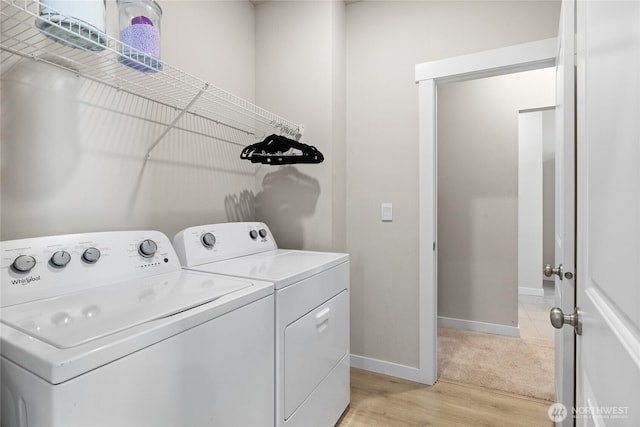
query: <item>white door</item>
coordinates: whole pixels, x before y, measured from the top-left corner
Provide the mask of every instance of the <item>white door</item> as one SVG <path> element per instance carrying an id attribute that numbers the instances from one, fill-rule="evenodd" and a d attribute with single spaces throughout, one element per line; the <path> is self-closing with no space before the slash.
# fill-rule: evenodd
<path id="1" fill-rule="evenodd" d="M 555 306 L 561 308 L 564 313 L 572 313 L 575 306 L 575 133 L 575 103 L 574 36 L 575 0 L 565 0 L 562 4 L 559 33 L 558 53 L 556 61 L 556 144 L 555 195 L 555 260 L 544 260 L 549 263 L 554 262 L 556 268 L 562 265 L 562 270 L 555 274 Z M 572 417 L 567 416 L 574 404 L 574 361 L 575 335 L 572 328 L 565 327 L 555 331 L 555 382 L 556 402 L 562 403 L 566 409 L 562 409 L 554 415 L 558 425 L 569 427 L 573 425 Z"/>
<path id="2" fill-rule="evenodd" d="M 577 305 L 582 311 L 582 333 L 576 340 L 576 426 L 640 426 L 640 1 L 589 1 L 577 2 L 577 177 Z"/>

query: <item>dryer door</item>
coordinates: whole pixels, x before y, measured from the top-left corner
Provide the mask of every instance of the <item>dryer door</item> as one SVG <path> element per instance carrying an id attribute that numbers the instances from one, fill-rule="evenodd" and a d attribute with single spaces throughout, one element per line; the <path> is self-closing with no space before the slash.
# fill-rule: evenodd
<path id="1" fill-rule="evenodd" d="M 348 292 L 345 290 L 319 306 L 286 328 L 284 337 L 285 363 L 284 373 L 285 389 L 285 419 L 289 418 L 317 386 L 349 351 L 349 327 Z"/>

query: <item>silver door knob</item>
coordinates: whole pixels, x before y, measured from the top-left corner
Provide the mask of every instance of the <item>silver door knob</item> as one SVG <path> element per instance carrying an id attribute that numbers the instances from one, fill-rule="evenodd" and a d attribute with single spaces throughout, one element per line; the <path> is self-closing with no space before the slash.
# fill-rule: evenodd
<path id="1" fill-rule="evenodd" d="M 555 275 L 559 276 L 560 280 L 564 279 L 563 278 L 563 266 L 561 263 L 557 268 L 553 268 L 550 264 L 546 264 L 543 270 L 543 272 L 546 277 L 550 277 L 555 274 Z"/>
<path id="2" fill-rule="evenodd" d="M 581 313 L 580 309 L 576 307 L 575 312 L 569 315 L 565 315 L 561 308 L 555 307 L 550 310 L 550 321 L 554 328 L 560 329 L 566 324 L 572 325 L 574 327 L 576 335 L 581 335 L 582 330 L 582 326 Z"/>

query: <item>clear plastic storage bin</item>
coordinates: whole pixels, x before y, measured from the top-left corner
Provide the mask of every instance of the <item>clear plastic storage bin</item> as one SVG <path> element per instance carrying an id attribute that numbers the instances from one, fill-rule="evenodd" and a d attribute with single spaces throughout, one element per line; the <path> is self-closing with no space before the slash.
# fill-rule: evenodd
<path id="1" fill-rule="evenodd" d="M 36 21 L 36 26 L 46 35 L 64 44 L 83 49 L 94 51 L 103 50 L 106 46 L 106 7 L 105 0 L 41 0 L 39 4 L 39 15 Z"/>
<path id="2" fill-rule="evenodd" d="M 160 24 L 162 13 L 160 6 L 154 0 L 117 0 L 119 15 L 120 40 L 122 44 L 120 60 L 125 65 L 144 72 L 155 72 L 161 68 L 160 57 Z"/>

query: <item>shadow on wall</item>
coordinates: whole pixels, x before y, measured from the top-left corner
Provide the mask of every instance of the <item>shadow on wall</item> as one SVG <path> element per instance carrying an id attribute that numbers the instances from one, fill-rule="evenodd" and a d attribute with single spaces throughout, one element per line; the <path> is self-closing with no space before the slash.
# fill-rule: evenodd
<path id="1" fill-rule="evenodd" d="M 224 202 L 227 219 L 230 222 L 240 222 L 255 221 L 255 203 L 256 197 L 252 191 L 244 190 L 239 195 L 233 194 L 225 196 Z"/>
<path id="2" fill-rule="evenodd" d="M 76 128 L 79 113 L 76 98 L 80 90 L 80 84 L 76 76 L 64 71 L 48 67 L 49 72 L 37 74 L 38 80 L 33 77 L 43 68 L 43 64 L 25 60 L 19 61 L 17 65 L 3 71 L 2 114 L 1 118 L 2 128 L 1 156 L 2 160 L 2 196 L 21 201 L 47 196 L 67 184 L 76 172 L 79 155 L 79 146 Z M 34 103 L 34 97 L 38 102 Z M 43 179 L 35 177 L 47 177 Z"/>
<path id="3" fill-rule="evenodd" d="M 304 241 L 302 219 L 310 216 L 315 212 L 316 206 L 321 190 L 318 180 L 302 173 L 293 166 L 284 166 L 274 172 L 269 173 L 263 178 L 262 189 L 255 198 L 255 208 L 256 218 L 267 223 L 280 248 L 303 249 Z"/>

